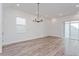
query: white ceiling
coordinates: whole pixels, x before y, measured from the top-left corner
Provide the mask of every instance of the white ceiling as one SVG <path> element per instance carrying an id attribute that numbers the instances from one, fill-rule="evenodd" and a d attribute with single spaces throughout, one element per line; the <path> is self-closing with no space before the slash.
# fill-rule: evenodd
<path id="1" fill-rule="evenodd" d="M 76 14 L 78 11 L 79 13 L 79 7 L 74 7 L 79 4 L 73 3 L 40 3 L 40 15 L 43 16 L 51 18 L 56 18 L 70 16 Z M 36 3 L 20 3 L 20 6 L 18 8 L 15 3 L 10 4 L 12 3 L 7 4 L 9 3 L 7 3 L 2 5 L 4 5 L 4 7 L 7 7 L 19 9 L 31 14 L 35 15 L 36 13 L 36 6 L 37 8 Z"/>

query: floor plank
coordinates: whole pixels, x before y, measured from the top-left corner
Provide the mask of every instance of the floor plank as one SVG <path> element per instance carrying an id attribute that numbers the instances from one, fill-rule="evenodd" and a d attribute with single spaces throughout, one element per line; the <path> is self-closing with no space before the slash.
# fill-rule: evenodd
<path id="1" fill-rule="evenodd" d="M 46 38 L 41 38 L 27 41 L 14 44 L 13 44 L 6 46 L 3 47 L 3 53 L 1 54 L 0 55 L 5 56 L 63 56 L 64 54 L 64 48 L 63 39 L 62 39 L 55 37 L 44 37 Z"/>

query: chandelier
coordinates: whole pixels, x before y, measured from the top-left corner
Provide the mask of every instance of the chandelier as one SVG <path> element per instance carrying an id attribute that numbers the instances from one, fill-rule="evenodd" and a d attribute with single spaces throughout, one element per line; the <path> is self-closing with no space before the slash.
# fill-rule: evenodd
<path id="1" fill-rule="evenodd" d="M 37 13 L 35 19 L 34 18 L 33 22 L 37 22 L 38 23 L 43 22 L 43 20 L 40 16 L 39 11 L 39 7 L 40 3 L 37 3 Z"/>

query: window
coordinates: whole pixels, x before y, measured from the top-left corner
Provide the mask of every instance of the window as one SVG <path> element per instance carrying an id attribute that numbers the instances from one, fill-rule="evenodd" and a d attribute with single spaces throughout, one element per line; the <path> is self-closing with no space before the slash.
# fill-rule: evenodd
<path id="1" fill-rule="evenodd" d="M 16 33 L 21 33 L 21 34 L 26 32 L 26 19 L 21 17 L 16 17 Z"/>
<path id="2" fill-rule="evenodd" d="M 19 25 L 25 25 L 26 24 L 26 20 L 25 19 L 20 17 L 16 17 L 16 24 Z"/>

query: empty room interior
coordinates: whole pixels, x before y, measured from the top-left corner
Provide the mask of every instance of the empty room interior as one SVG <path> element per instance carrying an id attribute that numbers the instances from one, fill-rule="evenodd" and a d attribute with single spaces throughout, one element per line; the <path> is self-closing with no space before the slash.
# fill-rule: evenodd
<path id="1" fill-rule="evenodd" d="M 0 53 L 1 51 L 0 56 L 79 56 L 79 4 L 77 3 L 1 3 L 0 6 Z M 2 38 L 2 42 L 1 44 L 1 40 Z M 2 45 L 2 49 L 1 47 Z"/>

